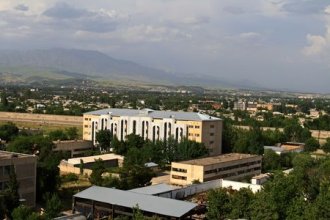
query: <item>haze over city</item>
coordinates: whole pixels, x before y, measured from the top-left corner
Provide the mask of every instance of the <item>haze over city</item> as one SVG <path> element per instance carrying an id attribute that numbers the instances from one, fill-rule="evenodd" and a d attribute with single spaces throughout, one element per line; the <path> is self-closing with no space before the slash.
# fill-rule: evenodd
<path id="1" fill-rule="evenodd" d="M 43 1 L 33 0 L 28 1 L 2 0 L 0 4 L 0 25 L 2 32 L 0 39 L 0 49 L 25 49 L 70 48 L 94 50 L 102 52 L 116 58 L 133 61 L 143 65 L 171 72 L 195 75 L 212 76 L 225 80 L 238 83 L 248 83 L 263 88 L 317 92 L 330 92 L 328 85 L 330 78 L 329 69 L 330 47 L 330 1 L 322 0 L 303 1 L 299 0 L 255 0 L 251 1 L 239 0 L 206 0 L 202 1 L 192 0 L 144 0 L 96 1 L 77 0 L 67 1 L 47 0 Z"/>

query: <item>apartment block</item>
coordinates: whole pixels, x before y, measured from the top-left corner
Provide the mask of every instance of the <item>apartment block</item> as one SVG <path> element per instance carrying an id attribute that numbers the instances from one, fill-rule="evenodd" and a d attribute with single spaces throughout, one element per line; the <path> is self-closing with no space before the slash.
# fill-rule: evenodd
<path id="1" fill-rule="evenodd" d="M 172 137 L 179 141 L 184 138 L 205 144 L 205 145 L 210 151 L 211 156 L 221 154 L 222 130 L 222 119 L 203 114 L 192 112 L 159 111 L 148 109 L 137 110 L 131 109 L 120 109 L 110 108 L 86 113 L 84 114 L 83 131 L 83 139 L 86 140 L 95 142 L 96 133 L 101 130 L 107 129 L 117 136 L 119 140 L 124 140 L 126 136 L 133 133 L 139 135 L 145 139 L 153 140 L 165 140 Z"/>
<path id="2" fill-rule="evenodd" d="M 180 185 L 186 185 L 191 184 L 195 181 L 204 182 L 216 179 L 237 180 L 243 179 L 247 177 L 251 177 L 260 174 L 261 170 L 262 156 L 256 155 L 247 154 L 231 153 L 232 154 L 227 154 L 204 158 L 185 161 L 177 162 L 172 162 L 171 166 L 171 170 L 170 179 L 171 184 Z"/>
<path id="3" fill-rule="evenodd" d="M 11 169 L 15 169 L 17 180 L 19 184 L 19 191 L 21 202 L 26 205 L 34 207 L 36 200 L 36 191 L 37 157 L 33 155 L 29 155 L 10 152 L 4 151 L 0 151 L 0 191 L 6 189 L 9 180 L 9 176 Z"/>

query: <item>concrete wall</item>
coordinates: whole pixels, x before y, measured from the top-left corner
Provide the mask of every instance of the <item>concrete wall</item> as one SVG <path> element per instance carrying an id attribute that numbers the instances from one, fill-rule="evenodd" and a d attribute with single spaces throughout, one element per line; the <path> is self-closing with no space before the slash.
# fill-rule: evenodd
<path id="1" fill-rule="evenodd" d="M 173 191 L 160 194 L 158 196 L 167 198 L 178 199 L 183 199 L 190 196 L 200 193 L 208 191 L 212 189 L 223 188 L 229 188 L 235 190 L 239 190 L 243 188 L 250 188 L 253 193 L 255 193 L 261 190 L 261 186 L 260 185 L 245 183 L 227 180 L 219 179 L 217 180 L 209 181 L 204 183 L 196 184 L 173 190 Z"/>
<path id="2" fill-rule="evenodd" d="M 261 185 L 252 184 L 239 182 L 227 180 L 222 180 L 221 187 L 224 188 L 230 188 L 234 190 L 240 190 L 242 188 L 249 188 L 255 193 L 261 190 Z"/>
<path id="3" fill-rule="evenodd" d="M 73 173 L 79 175 L 80 175 L 80 169 L 79 167 L 75 167 L 71 164 L 66 163 L 68 162 L 62 161 L 61 162 L 59 166 L 60 172 L 65 173 Z M 92 170 L 90 169 L 83 169 L 83 173 L 81 174 L 85 175 L 90 176 L 92 172 Z"/>
<path id="4" fill-rule="evenodd" d="M 81 116 L 77 116 L 57 115 L 40 114 L 22 113 L 4 112 L 0 112 L 0 121 L 25 122 L 32 122 L 48 124 L 70 125 L 75 126 L 82 126 L 83 122 L 83 117 Z"/>

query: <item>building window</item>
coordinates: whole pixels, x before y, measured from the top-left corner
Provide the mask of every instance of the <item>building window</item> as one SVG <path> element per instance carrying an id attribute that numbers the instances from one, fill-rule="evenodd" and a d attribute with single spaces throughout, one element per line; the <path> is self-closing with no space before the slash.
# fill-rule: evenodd
<path id="1" fill-rule="evenodd" d="M 194 128 L 194 126 L 193 125 L 189 125 L 188 128 Z"/>
<path id="2" fill-rule="evenodd" d="M 176 168 L 172 168 L 172 171 L 178 172 L 187 173 L 187 170 L 186 169 Z"/>
<path id="3" fill-rule="evenodd" d="M 173 180 L 174 179 L 183 180 L 187 180 L 187 177 L 176 175 L 172 175 Z"/>
<path id="4" fill-rule="evenodd" d="M 210 136 L 214 136 L 214 133 L 210 133 Z"/>
<path id="5" fill-rule="evenodd" d="M 90 127 L 88 125 L 84 125 L 85 129 L 86 128 Z"/>
<path id="6" fill-rule="evenodd" d="M 199 134 L 195 134 L 196 137 L 199 137 L 201 135 Z"/>
<path id="7" fill-rule="evenodd" d="M 215 126 L 214 125 L 210 125 L 210 128 L 214 128 Z"/>
<path id="8" fill-rule="evenodd" d="M 87 121 L 90 119 L 88 118 L 83 119 L 86 121 Z"/>
<path id="9" fill-rule="evenodd" d="M 214 141 L 210 141 L 209 143 L 210 145 L 214 144 Z"/>
<path id="10" fill-rule="evenodd" d="M 4 165 L 4 173 L 3 171 L 4 175 L 9 175 L 12 168 L 14 168 L 14 167 L 10 165 L 6 165 L 5 167 Z"/>
<path id="11" fill-rule="evenodd" d="M 195 129 L 199 129 L 201 127 L 199 126 L 195 126 Z"/>

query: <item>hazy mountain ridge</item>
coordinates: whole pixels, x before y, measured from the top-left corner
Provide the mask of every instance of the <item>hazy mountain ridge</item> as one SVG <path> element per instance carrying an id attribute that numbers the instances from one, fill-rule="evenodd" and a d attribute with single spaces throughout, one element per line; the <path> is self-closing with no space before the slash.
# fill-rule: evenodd
<path id="1" fill-rule="evenodd" d="M 157 69 L 148 67 L 129 61 L 116 59 L 97 51 L 70 49 L 46 49 L 42 50 L 4 50 L 0 51 L 0 72 L 6 73 L 7 76 L 11 74 L 18 74 L 26 80 L 33 79 L 37 77 L 47 79 L 67 79 L 71 78 L 99 80 L 132 80 L 147 83 L 153 83 L 177 85 L 196 85 L 212 87 L 247 88 L 258 87 L 252 83 L 241 83 L 229 82 L 208 76 L 190 76 L 186 74 L 170 73 Z"/>

